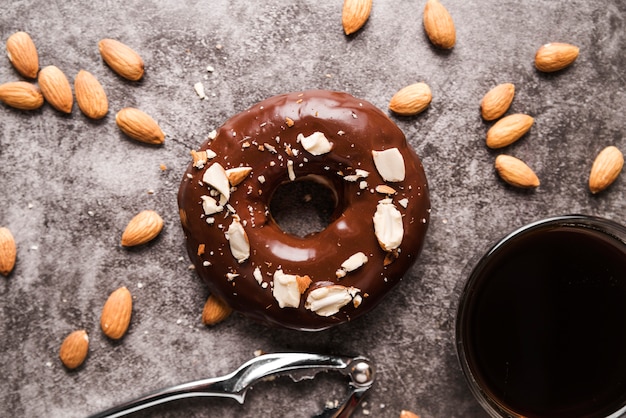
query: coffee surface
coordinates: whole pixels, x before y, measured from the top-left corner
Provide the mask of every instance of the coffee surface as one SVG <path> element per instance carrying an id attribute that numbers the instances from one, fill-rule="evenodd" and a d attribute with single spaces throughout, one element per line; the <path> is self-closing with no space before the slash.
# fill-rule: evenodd
<path id="1" fill-rule="evenodd" d="M 559 227 L 548 230 L 532 231 L 496 250 L 485 268 L 473 273 L 478 275 L 467 317 L 464 340 L 467 345 L 468 361 L 477 378 L 487 387 L 491 397 L 500 401 L 505 407 L 525 416 L 578 417 L 600 417 L 619 408 L 626 400 L 626 257 L 624 245 L 593 230 Z"/>

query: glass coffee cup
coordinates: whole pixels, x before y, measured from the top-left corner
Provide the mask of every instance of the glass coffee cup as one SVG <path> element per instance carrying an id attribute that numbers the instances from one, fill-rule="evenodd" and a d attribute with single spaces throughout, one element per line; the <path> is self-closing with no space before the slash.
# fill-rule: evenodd
<path id="1" fill-rule="evenodd" d="M 498 242 L 475 265 L 466 282 L 459 301 L 456 324 L 456 343 L 458 356 L 469 387 L 480 404 L 493 417 L 626 417 L 626 227 L 606 219 L 580 215 L 568 215 L 541 220 L 518 229 Z"/>

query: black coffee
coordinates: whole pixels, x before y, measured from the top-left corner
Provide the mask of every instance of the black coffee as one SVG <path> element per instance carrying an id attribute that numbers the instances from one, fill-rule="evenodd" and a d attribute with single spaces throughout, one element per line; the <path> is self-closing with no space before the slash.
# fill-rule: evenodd
<path id="1" fill-rule="evenodd" d="M 626 404 L 626 245 L 592 229 L 557 226 L 532 231 L 496 250 L 483 270 L 474 272 L 476 282 L 473 291 L 467 293 L 467 309 L 462 316 L 461 335 L 470 369 L 491 397 L 518 414 L 530 417 L 603 417 Z"/>

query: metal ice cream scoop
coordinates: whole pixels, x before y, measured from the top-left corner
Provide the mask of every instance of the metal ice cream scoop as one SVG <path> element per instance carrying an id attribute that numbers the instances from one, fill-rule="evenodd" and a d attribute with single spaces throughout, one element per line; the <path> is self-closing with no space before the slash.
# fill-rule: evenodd
<path id="1" fill-rule="evenodd" d="M 347 397 L 343 402 L 327 409 L 312 418 L 349 418 L 367 391 L 374 384 L 375 372 L 372 362 L 364 357 L 350 357 L 301 353 L 276 353 L 261 355 L 247 362 L 231 373 L 221 377 L 198 380 L 159 390 L 93 415 L 88 418 L 112 418 L 119 417 L 160 404 L 184 398 L 199 397 L 225 397 L 234 399 L 243 405 L 247 389 L 259 382 L 282 376 L 289 376 L 295 381 L 314 378 L 318 372 L 336 371 L 350 378 Z"/>

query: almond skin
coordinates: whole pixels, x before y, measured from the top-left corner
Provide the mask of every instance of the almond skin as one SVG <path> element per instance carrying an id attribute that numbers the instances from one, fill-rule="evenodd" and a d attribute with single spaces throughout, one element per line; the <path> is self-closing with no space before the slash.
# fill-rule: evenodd
<path id="1" fill-rule="evenodd" d="M 599 192 L 605 189 L 613 183 L 618 177 L 624 165 L 624 157 L 621 151 L 616 146 L 608 146 L 601 151 L 597 156 L 592 166 L 589 178 L 589 189 L 594 194 Z"/>
<path id="2" fill-rule="evenodd" d="M 36 78 L 39 70 L 39 62 L 37 49 L 32 39 L 28 33 L 19 31 L 13 34 L 7 39 L 6 46 L 8 58 L 18 73 L 27 78 L 34 79 Z"/>
<path id="3" fill-rule="evenodd" d="M 428 107 L 432 100 L 432 94 L 431 90 L 427 84 L 420 82 L 405 87 L 395 93 L 389 103 L 389 110 L 399 115 L 408 116 L 419 114 Z"/>
<path id="4" fill-rule="evenodd" d="M 456 42 L 456 32 L 453 20 L 447 9 L 437 0 L 428 0 L 425 6 L 423 14 L 423 23 L 426 34 L 431 42 L 436 46 L 443 49 L 449 49 L 453 48 Z"/>
<path id="5" fill-rule="evenodd" d="M 88 117 L 92 119 L 101 119 L 108 113 L 108 101 L 106 93 L 102 86 L 95 76 L 89 72 L 81 69 L 74 80 L 74 87 L 77 103 L 81 111 Z"/>
<path id="6" fill-rule="evenodd" d="M 121 242 L 121 246 L 128 247 L 142 245 L 154 239 L 161 231 L 163 227 L 163 220 L 159 214 L 151 210 L 144 210 L 133 217 L 126 227 L 122 235 Z"/>
<path id="7" fill-rule="evenodd" d="M 116 116 L 116 123 L 118 126 L 125 134 L 134 139 L 141 142 L 157 145 L 163 143 L 165 139 L 165 135 L 155 120 L 144 112 L 135 108 L 128 107 L 119 111 Z"/>
<path id="8" fill-rule="evenodd" d="M 481 101 L 480 105 L 482 118 L 489 121 L 495 120 L 504 115 L 509 108 L 513 100 L 515 92 L 515 86 L 511 83 L 503 83 L 494 87 L 488 92 L 485 95 Z"/>
<path id="9" fill-rule="evenodd" d="M 84 330 L 78 330 L 69 334 L 64 340 L 60 348 L 59 355 L 60 359 L 65 367 L 71 370 L 79 367 L 85 360 L 88 354 L 89 344 L 89 340 L 87 332 Z"/>
<path id="10" fill-rule="evenodd" d="M 126 79 L 133 81 L 138 81 L 144 76 L 144 63 L 140 55 L 131 48 L 123 43 L 113 39 L 103 39 L 98 43 L 99 51 L 103 59 L 114 72 Z"/>
<path id="11" fill-rule="evenodd" d="M 16 260 L 17 250 L 16 244 L 13 236 L 11 232 L 8 228 L 4 227 L 0 227 L 0 274 L 7 276 L 11 273 L 15 265 Z"/>
<path id="12" fill-rule="evenodd" d="M 370 16 L 373 0 L 344 0 L 342 11 L 342 24 L 345 34 L 349 35 L 358 31 L 366 22 Z"/>
<path id="13" fill-rule="evenodd" d="M 124 336 L 129 326 L 132 312 L 132 297 L 130 291 L 125 287 L 121 287 L 110 294 L 102 310 L 100 321 L 101 328 L 104 334 L 111 339 L 118 340 Z"/>
<path id="14" fill-rule="evenodd" d="M 512 114 L 501 119 L 497 122 L 488 130 L 486 138 L 486 143 L 489 148 L 495 149 L 507 146 L 513 143 L 519 139 L 529 131 L 534 122 L 534 118 L 528 115 L 522 114 Z"/>
<path id="15" fill-rule="evenodd" d="M 571 65 L 577 58 L 579 54 L 579 48 L 573 45 L 565 43 L 549 43 L 540 47 L 537 51 L 535 57 L 535 65 L 538 70 L 544 72 L 553 72 L 561 70 Z"/>
<path id="16" fill-rule="evenodd" d="M 0 85 L 0 100 L 7 105 L 22 110 L 34 110 L 40 108 L 44 102 L 44 98 L 39 88 L 35 85 L 31 83 L 23 81 L 18 81 L 14 82 L 10 82 Z"/>
<path id="17" fill-rule="evenodd" d="M 232 313 L 232 309 L 222 300 L 214 295 L 210 295 L 207 300 L 204 306 L 202 314 L 202 323 L 205 325 L 214 325 L 224 320 Z"/>
<path id="18" fill-rule="evenodd" d="M 531 168 L 519 159 L 508 155 L 499 155 L 495 161 L 495 168 L 502 179 L 510 185 L 521 188 L 534 188 L 539 186 L 540 182 L 537 176 Z"/>
<path id="19" fill-rule="evenodd" d="M 39 73 L 38 79 L 40 88 L 45 99 L 49 104 L 57 110 L 64 113 L 71 113 L 73 104 L 73 95 L 70 83 L 65 75 L 58 67 L 52 65 L 43 68 Z"/>

